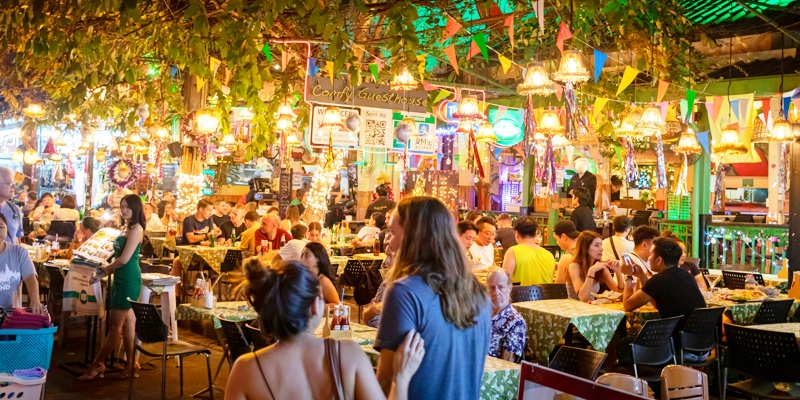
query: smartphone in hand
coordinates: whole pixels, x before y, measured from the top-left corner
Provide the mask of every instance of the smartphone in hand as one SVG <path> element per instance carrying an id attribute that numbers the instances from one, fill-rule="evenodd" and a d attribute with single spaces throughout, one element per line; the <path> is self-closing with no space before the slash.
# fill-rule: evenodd
<path id="1" fill-rule="evenodd" d="M 635 265 L 629 255 L 628 256 L 627 254 L 622 256 L 621 271 L 622 269 L 623 274 L 628 275 L 634 275 L 635 271 Z"/>

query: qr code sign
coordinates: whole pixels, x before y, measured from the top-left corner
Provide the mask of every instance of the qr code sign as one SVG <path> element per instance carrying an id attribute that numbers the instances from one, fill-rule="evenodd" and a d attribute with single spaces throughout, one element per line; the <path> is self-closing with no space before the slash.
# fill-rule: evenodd
<path id="1" fill-rule="evenodd" d="M 384 146 L 384 140 L 387 123 L 385 120 L 370 119 L 366 119 L 365 123 L 366 121 L 364 132 L 364 146 Z"/>

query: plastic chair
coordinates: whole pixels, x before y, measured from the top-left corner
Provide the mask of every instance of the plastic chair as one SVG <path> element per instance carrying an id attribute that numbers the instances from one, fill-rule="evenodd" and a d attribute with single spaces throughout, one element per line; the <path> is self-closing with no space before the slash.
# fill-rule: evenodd
<path id="1" fill-rule="evenodd" d="M 242 355 L 250 352 L 250 344 L 242 331 L 236 322 L 220 318 L 220 320 L 223 336 L 225 340 L 223 359 L 220 362 L 214 375 L 213 381 L 215 382 L 223 364 L 223 360 L 226 359 L 229 364 L 229 368 L 232 368 L 236 360 Z"/>
<path id="2" fill-rule="evenodd" d="M 72 240 L 76 230 L 76 221 L 60 220 L 52 220 L 48 229 L 47 232 L 48 235 L 53 236 L 58 235 L 58 243 L 68 243 Z"/>
<path id="3" fill-rule="evenodd" d="M 671 399 L 692 400 L 709 400 L 708 387 L 708 379 L 706 374 L 700 371 L 687 367 L 675 365 L 669 365 L 662 370 L 661 377 L 661 400 Z"/>
<path id="4" fill-rule="evenodd" d="M 145 355 L 151 357 L 160 357 L 162 361 L 162 375 L 161 396 L 162 400 L 166 399 L 166 363 L 167 357 L 178 356 L 180 369 L 180 395 L 183 396 L 183 357 L 203 354 L 206 359 L 209 386 L 208 390 L 211 400 L 214 398 L 210 361 L 211 351 L 206 348 L 192 345 L 186 342 L 168 340 L 168 327 L 163 321 L 154 304 L 136 302 L 129 299 L 136 318 L 135 335 L 135 349 Z M 128 400 L 132 398 L 134 374 L 130 374 Z"/>
<path id="5" fill-rule="evenodd" d="M 245 323 L 243 332 L 248 341 L 253 345 L 253 351 L 256 351 L 266 347 L 275 341 L 268 340 L 264 335 L 259 328 L 254 327 L 248 323 Z"/>
<path id="6" fill-rule="evenodd" d="M 561 299 L 568 299 L 568 293 L 565 284 L 551 283 L 547 284 L 536 285 L 540 287 L 544 300 Z"/>
<path id="7" fill-rule="evenodd" d="M 594 380 L 607 356 L 607 353 L 573 347 L 565 346 L 561 346 L 560 348 L 548 365 L 549 368 L 585 379 Z"/>
<path id="8" fill-rule="evenodd" d="M 759 273 L 741 272 L 725 270 L 721 270 L 724 283 L 726 288 L 731 289 L 745 289 L 745 281 L 748 275 L 753 275 L 756 283 L 763 286 L 764 284 L 763 276 Z"/>
<path id="9" fill-rule="evenodd" d="M 642 396 L 648 396 L 648 384 L 646 380 L 640 379 L 627 374 L 617 373 L 606 373 L 597 378 L 596 382 L 599 384 L 603 384 L 616 389 L 622 390 L 629 393 Z"/>
<path id="10" fill-rule="evenodd" d="M 542 290 L 539 286 L 512 286 L 510 296 L 511 303 L 517 303 L 522 302 L 543 300 L 545 299 Z"/>
<path id="11" fill-rule="evenodd" d="M 725 399 L 727 388 L 759 398 L 800 398 L 800 391 L 794 384 L 790 393 L 778 392 L 772 382 L 800 382 L 800 350 L 797 339 L 794 333 L 768 331 L 729 324 L 725 324 L 725 329 L 728 346 L 727 363 L 723 372 L 723 391 L 720 399 Z M 727 371 L 729 367 L 751 378 L 743 381 L 727 384 Z"/>
<path id="12" fill-rule="evenodd" d="M 644 379 L 650 382 L 659 382 L 661 370 L 666 364 L 675 364 L 676 360 L 674 347 L 672 336 L 681 317 L 670 318 L 650 320 L 645 323 L 640 331 L 631 344 L 632 353 L 633 371 L 635 377 Z"/>
<path id="13" fill-rule="evenodd" d="M 241 250 L 231 249 L 227 251 L 224 261 L 220 265 L 220 271 L 225 273 L 241 269 L 243 259 Z"/>
<path id="14" fill-rule="evenodd" d="M 718 382 L 721 386 L 721 378 L 719 375 L 721 371 L 720 361 L 718 356 L 720 353 L 719 344 L 721 335 L 720 332 L 722 317 L 725 307 L 717 307 L 715 308 L 709 308 L 695 309 L 689 316 L 680 333 L 680 345 L 679 364 L 686 366 L 697 367 L 707 367 L 714 363 L 716 364 Z M 684 353 L 688 351 L 698 353 L 704 353 L 709 352 L 709 355 L 704 361 L 687 361 Z M 710 350 L 714 350 L 714 355 L 710 354 Z M 720 394 L 722 390 L 720 385 Z"/>
<path id="15" fill-rule="evenodd" d="M 790 299 L 786 300 L 764 300 L 756 313 L 750 325 L 756 325 L 782 323 L 787 323 L 788 315 L 794 302 L 794 299 Z"/>

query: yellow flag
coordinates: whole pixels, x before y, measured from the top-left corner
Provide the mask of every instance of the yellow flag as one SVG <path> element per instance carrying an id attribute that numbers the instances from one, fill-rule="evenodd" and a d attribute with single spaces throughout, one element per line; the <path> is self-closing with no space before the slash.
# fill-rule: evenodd
<path id="1" fill-rule="evenodd" d="M 212 75 L 216 75 L 217 71 L 221 64 L 221 62 L 218 58 L 210 57 L 210 68 L 212 71 Z"/>
<path id="2" fill-rule="evenodd" d="M 479 111 L 482 113 L 485 113 L 487 107 L 487 103 L 483 101 L 479 101 L 478 103 L 479 107 Z"/>
<path id="3" fill-rule="evenodd" d="M 335 74 L 334 73 L 334 62 L 332 61 L 327 61 L 326 64 L 326 70 L 328 73 L 331 83 L 332 88 L 334 85 Z"/>
<path id="4" fill-rule="evenodd" d="M 596 121 L 597 117 L 602 110 L 605 106 L 609 99 L 605 98 L 597 97 L 595 100 L 593 109 L 592 120 L 593 122 Z"/>
<path id="5" fill-rule="evenodd" d="M 620 85 L 616 93 L 617 97 L 623 91 L 631 84 L 640 71 L 628 66 L 626 66 Z"/>
<path id="6" fill-rule="evenodd" d="M 206 81 L 197 77 L 196 78 L 195 82 L 196 84 L 196 91 L 199 92 L 203 89 L 205 82 Z"/>
<path id="7" fill-rule="evenodd" d="M 511 60 L 507 58 L 502 55 L 499 55 L 498 59 L 501 64 L 504 73 L 507 73 L 512 64 Z"/>

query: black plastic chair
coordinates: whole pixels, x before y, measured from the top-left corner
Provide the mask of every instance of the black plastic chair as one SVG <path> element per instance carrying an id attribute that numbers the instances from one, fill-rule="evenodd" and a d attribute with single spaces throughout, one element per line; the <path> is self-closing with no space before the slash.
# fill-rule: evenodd
<path id="1" fill-rule="evenodd" d="M 166 399 L 166 363 L 167 357 L 178 356 L 180 368 L 180 395 L 183 396 L 183 358 L 188 356 L 201 354 L 205 356 L 206 360 L 209 386 L 208 390 L 211 400 L 214 399 L 212 375 L 211 374 L 210 357 L 211 351 L 206 348 L 197 346 L 181 341 L 170 341 L 168 335 L 168 328 L 164 323 L 154 304 L 136 302 L 129 299 L 136 318 L 135 335 L 135 341 L 141 341 L 141 344 L 136 344 L 135 349 L 145 355 L 151 357 L 160 357 L 162 361 L 162 375 L 161 396 L 162 400 Z M 128 400 L 132 398 L 134 374 L 130 374 Z"/>
<path id="2" fill-rule="evenodd" d="M 58 243 L 69 243 L 73 239 L 76 229 L 76 222 L 69 220 L 52 220 L 48 229 L 46 233 L 50 236 L 54 236 L 58 235 Z"/>
<path id="3" fill-rule="evenodd" d="M 544 300 L 563 299 L 568 299 L 568 293 L 565 284 L 551 283 L 547 284 L 536 285 L 540 287 Z"/>
<path id="4" fill-rule="evenodd" d="M 259 328 L 254 327 L 248 323 L 245 322 L 243 332 L 245 336 L 252 345 L 253 347 L 253 351 L 256 351 L 265 348 L 275 341 L 268 340 L 263 334 Z"/>
<path id="5" fill-rule="evenodd" d="M 764 286 L 765 285 L 763 277 L 760 273 L 742 272 L 722 270 L 722 275 L 724 283 L 726 288 L 731 289 L 745 289 L 745 282 L 747 275 L 753 275 L 754 278 L 757 284 Z"/>
<path id="6" fill-rule="evenodd" d="M 756 313 L 750 325 L 756 325 L 782 323 L 786 323 L 787 321 L 790 310 L 794 302 L 794 299 L 789 299 L 787 300 L 764 300 Z"/>
<path id="7" fill-rule="evenodd" d="M 718 382 L 721 386 L 719 354 L 720 331 L 722 318 L 725 308 L 723 307 L 717 307 L 715 308 L 706 308 L 696 309 L 690 314 L 679 335 L 680 343 L 679 349 L 680 353 L 678 359 L 681 365 L 693 367 L 709 367 L 712 363 L 716 364 Z M 686 352 L 701 353 L 709 353 L 708 357 L 702 361 L 687 361 L 685 357 Z M 714 355 L 709 354 L 711 350 L 714 350 Z M 723 392 L 720 385 L 720 393 Z"/>
<path id="8" fill-rule="evenodd" d="M 725 324 L 725 329 L 728 347 L 727 363 L 723 372 L 723 391 L 720 399 L 725 399 L 727 388 L 759 398 L 800 398 L 800 390 L 793 385 L 793 389 L 788 393 L 776 391 L 773 382 L 800 382 L 800 350 L 797 339 L 794 333 L 766 331 L 730 324 Z M 727 371 L 729 367 L 752 379 L 729 384 L 727 382 Z"/>
<path id="9" fill-rule="evenodd" d="M 680 316 L 670 318 L 650 320 L 645 323 L 642 328 L 631 344 L 634 376 L 652 382 L 659 382 L 662 368 L 669 364 L 676 364 L 675 350 L 672 336 L 681 318 Z"/>
<path id="10" fill-rule="evenodd" d="M 224 351 L 223 358 L 227 359 L 230 368 L 232 368 L 234 363 L 240 356 L 250 352 L 250 344 L 242 331 L 236 322 L 220 318 L 220 320 L 223 336 L 225 339 Z M 213 381 L 215 382 L 218 375 L 221 370 L 223 362 L 220 362 L 214 375 Z"/>
<path id="11" fill-rule="evenodd" d="M 349 259 L 346 264 L 344 272 L 339 278 L 339 285 L 342 286 L 355 287 L 358 283 L 365 272 L 364 264 L 359 260 Z"/>
<path id="12" fill-rule="evenodd" d="M 227 251 L 224 261 L 220 265 L 220 272 L 225 273 L 241 269 L 242 263 L 242 250 L 231 249 Z"/>
<path id="13" fill-rule="evenodd" d="M 544 300 L 545 298 L 542 289 L 538 286 L 512 286 L 510 296 L 511 303 L 517 303 L 522 302 Z"/>
<path id="14" fill-rule="evenodd" d="M 549 368 L 553 369 L 588 380 L 595 380 L 599 372 L 601 367 L 607 356 L 605 353 L 592 350 L 566 346 L 561 346 L 548 365 Z"/>

